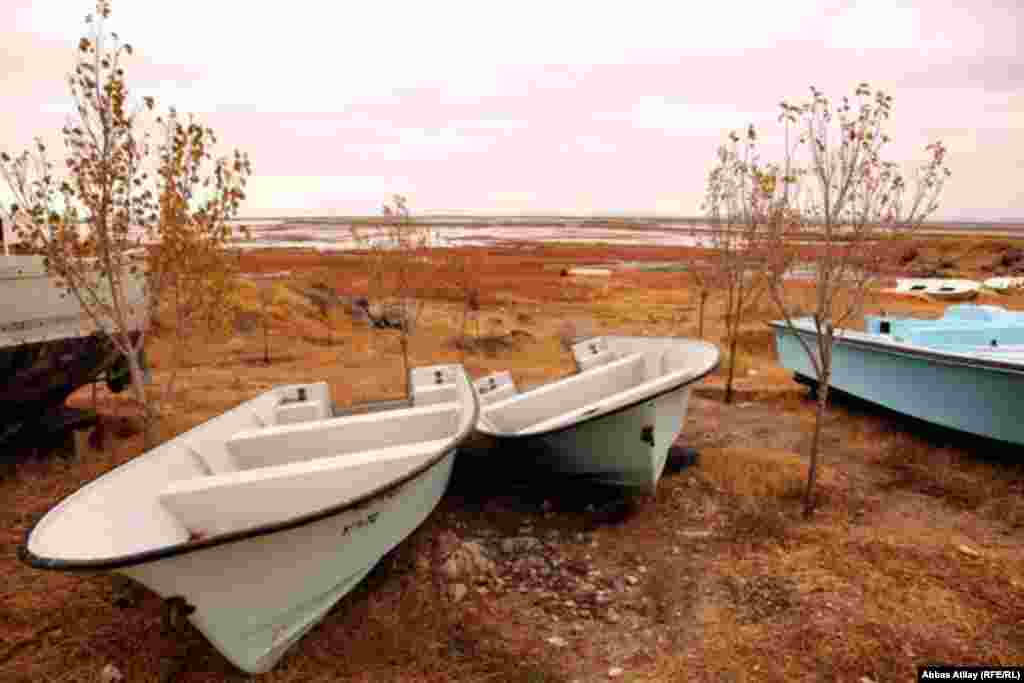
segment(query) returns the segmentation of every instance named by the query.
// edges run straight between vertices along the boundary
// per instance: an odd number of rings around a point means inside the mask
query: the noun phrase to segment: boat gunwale
[[[18,559],[34,568],[40,569],[87,573],[108,571],[130,567],[258,537],[302,527],[361,507],[410,483],[438,465],[471,434],[479,417],[479,401],[473,388],[471,379],[463,366],[459,365],[461,375],[465,381],[472,407],[472,416],[463,430],[459,432],[431,459],[406,474],[346,502],[287,519],[197,540],[191,540],[126,555],[95,559],[64,559],[39,556],[27,548],[33,531],[51,512],[77,493],[124,466],[136,461],[139,456],[112,469],[54,503],[31,524],[17,550]],[[174,438],[178,438],[222,416],[222,412]],[[407,371],[408,386],[412,386],[412,368]]]
[[[715,361],[705,370],[692,377],[688,377],[661,390],[607,412],[590,415],[583,415],[580,419],[565,425],[544,431],[524,434],[489,430],[478,425],[477,431],[490,437],[506,440],[526,440],[547,437],[559,433],[630,410],[643,403],[660,397],[684,387],[699,382],[717,369],[721,362],[721,353],[714,344],[685,337],[664,336],[654,337],[646,337],[635,335],[596,335],[580,339],[579,343],[598,338],[632,337],[650,339],[697,341],[715,350],[716,354]],[[577,375],[577,373],[520,392],[516,395],[526,395],[531,391]]]
[[[987,358],[956,352],[943,352],[927,347],[892,341],[888,342],[869,338],[860,339],[837,333],[833,341],[856,347],[860,347],[893,355],[920,358],[945,365],[962,366],[979,369],[990,370],[1012,374],[1024,375],[1024,365],[1016,363]],[[792,331],[789,324],[783,321],[771,321],[766,324],[778,330]],[[797,332],[812,336],[818,335],[817,330],[794,326]],[[854,330],[848,330],[859,335],[876,336]]]

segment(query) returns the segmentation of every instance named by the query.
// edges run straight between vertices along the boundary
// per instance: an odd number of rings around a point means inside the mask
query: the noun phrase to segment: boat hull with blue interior
[[[1024,314],[995,306],[963,304],[948,306],[942,318],[935,320],[866,315],[866,331],[842,330],[835,339],[830,387],[915,418],[955,430],[1024,446],[1024,331]],[[784,322],[773,322],[780,364],[794,372],[798,382],[814,385],[816,374],[802,345]],[[814,349],[817,335],[812,320],[804,319],[794,321],[798,333]]]
[[[572,348],[578,372],[565,378],[520,393],[509,372],[496,373],[474,382],[482,405],[476,430],[497,440],[516,461],[526,467],[599,484],[620,487],[635,493],[653,493],[664,469],[670,448],[681,432],[685,419],[691,386],[713,371],[719,363],[719,351],[714,345],[698,341],[667,337],[604,336],[579,342]]]
[[[365,410],[335,411],[326,383],[276,387],[130,461],[85,486],[53,507],[30,531],[20,557],[35,568],[85,572],[107,571],[134,579],[165,599],[180,598],[192,609],[189,619],[207,639],[237,667],[252,674],[267,671],[391,550],[421,524],[437,505],[449,482],[457,446],[472,430],[479,409],[470,381],[460,365],[415,368],[410,374],[411,399]]]

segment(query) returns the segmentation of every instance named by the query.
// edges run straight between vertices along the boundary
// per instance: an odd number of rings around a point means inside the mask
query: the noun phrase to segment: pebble
[[[608,674],[607,674],[609,678],[617,678],[623,676],[624,670],[620,667],[613,667],[608,670]]]
[[[115,683],[124,680],[124,676],[118,668],[112,664],[107,664],[100,672],[99,680],[103,683]]]
[[[704,530],[702,531],[683,531],[679,532],[681,536],[686,538],[697,539],[703,539],[708,538],[712,535],[711,531]]]
[[[535,548],[539,545],[539,541],[535,538],[530,536],[520,536],[516,537],[511,537],[503,539],[501,546],[503,552],[507,554],[513,554],[519,552],[527,552]]]
[[[982,553],[966,545],[959,545],[958,550],[963,554],[967,555],[971,557],[980,557]]]
[[[553,646],[560,648],[564,647],[569,643],[563,638],[558,636],[554,636],[547,639],[547,642]]]
[[[464,584],[458,583],[450,586],[449,593],[451,599],[453,603],[457,603],[463,599],[468,593],[468,589]]]
[[[631,575],[627,575],[624,577],[626,582],[631,585],[635,585],[639,583],[639,579],[636,577]]]

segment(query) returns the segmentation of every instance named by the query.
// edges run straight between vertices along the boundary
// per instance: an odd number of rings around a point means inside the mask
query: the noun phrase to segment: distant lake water
[[[613,245],[692,246],[709,246],[707,237],[695,233],[693,225],[669,225],[626,227],[575,225],[564,223],[538,224],[493,223],[484,225],[473,225],[432,222],[427,224],[431,234],[431,243],[437,246],[497,246],[530,243],[604,243]],[[279,222],[238,222],[250,226],[250,239],[236,239],[236,244],[243,248],[307,248],[325,251],[342,251],[358,248],[350,224],[341,222],[315,222],[298,220]],[[379,226],[364,226],[359,229],[373,241],[387,242],[387,230]]]

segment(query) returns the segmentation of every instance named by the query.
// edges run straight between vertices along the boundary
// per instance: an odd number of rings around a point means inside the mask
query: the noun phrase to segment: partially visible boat
[[[1024,288],[1024,277],[994,277],[988,279],[983,282],[983,286],[988,289],[1001,292]]]
[[[237,667],[252,674],[267,671],[393,548],[419,526],[437,505],[448,484],[457,447],[472,430],[478,411],[475,393],[461,365],[418,367],[410,373],[411,399],[342,412],[334,410],[326,382],[276,387],[170,440],[88,484],[54,506],[33,526],[20,550],[21,558],[34,568],[75,572],[110,572],[134,579],[162,597],[194,608],[188,619]]]
[[[520,393],[509,372],[495,373],[474,382],[482,406],[476,429],[503,444],[515,446],[508,455],[543,471],[623,488],[638,493],[654,493],[670,449],[683,428],[691,386],[713,371],[719,365],[719,351],[714,345],[700,341],[668,337],[603,336],[578,342],[572,348],[578,372],[570,376]]]
[[[976,297],[981,287],[980,283],[971,280],[934,278],[911,278],[907,279],[899,279],[895,288],[887,291],[897,293],[923,295],[935,299],[953,301],[966,301]]]
[[[67,294],[46,271],[41,255],[1,255],[0,260],[0,442],[19,428],[59,409],[70,394],[124,361],[107,338],[83,312],[75,298]],[[124,275],[130,311],[129,322],[132,329],[139,330],[144,323],[144,280],[141,274],[132,275],[126,266]]]
[[[866,331],[840,330],[833,346],[832,388],[910,416],[945,427],[1019,445],[1024,443],[1024,313],[988,305],[959,304],[947,307],[942,317],[934,320],[880,316],[865,316]],[[794,372],[796,381],[813,386],[817,376],[802,345],[784,322],[773,322],[780,364]],[[816,331],[811,319],[794,320],[798,334],[815,349]]]

